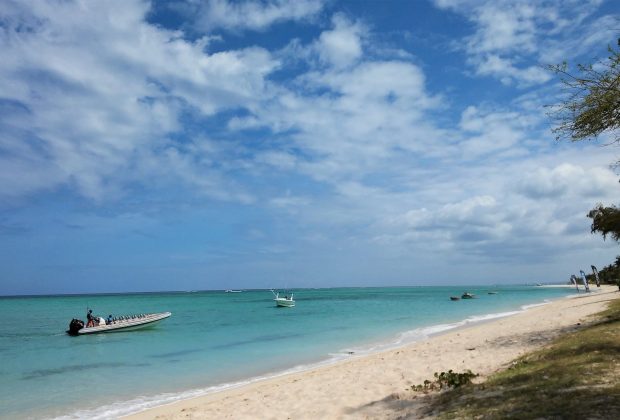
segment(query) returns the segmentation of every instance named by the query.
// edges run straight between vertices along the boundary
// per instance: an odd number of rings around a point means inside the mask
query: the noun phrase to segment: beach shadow
[[[559,372],[547,370],[543,372],[535,372],[531,374],[514,376],[509,380],[487,387],[483,383],[466,389],[454,389],[436,394],[430,394],[418,408],[415,417],[401,417],[422,419],[438,417],[456,419],[462,418],[532,420],[547,419],[611,419],[620,417],[620,398],[614,390],[607,387],[574,385],[569,383],[558,384],[550,378],[559,376]],[[532,374],[548,377],[550,381],[535,381],[536,385],[532,387]],[[565,366],[567,370],[574,366]]]
[[[528,344],[540,346],[551,342],[555,338],[564,334],[574,332],[582,328],[583,324],[576,324],[560,328],[553,328],[545,330],[520,334],[515,334],[505,335],[491,340],[485,341],[485,346],[494,347],[519,347],[526,343]]]
[[[586,306],[597,304],[604,302],[612,302],[616,300],[618,298],[611,298],[609,299],[599,300],[591,302],[583,303],[582,303],[578,305],[574,305],[573,307],[577,307]],[[590,295],[585,295],[587,296],[583,296],[583,297],[587,297]]]
[[[382,399],[371,402],[355,408],[349,408],[345,410],[346,415],[355,418],[364,418],[371,419],[375,418],[388,419],[419,419],[432,418],[436,413],[428,409],[429,405],[432,400],[430,395],[422,394],[415,394],[411,392],[397,393],[388,395]]]

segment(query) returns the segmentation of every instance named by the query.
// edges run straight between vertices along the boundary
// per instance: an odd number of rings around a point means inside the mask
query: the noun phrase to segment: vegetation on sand
[[[432,397],[428,410],[441,418],[513,419],[620,418],[620,314],[620,300],[615,300],[593,325],[562,336],[544,349],[527,355],[513,362],[512,367],[491,377],[484,383],[450,389]]]
[[[423,384],[410,386],[412,391],[425,392],[436,390],[440,390],[448,388],[457,388],[471,383],[472,379],[480,375],[474,374],[470,369],[462,373],[453,372],[453,370],[448,370],[447,372],[435,373],[434,374],[435,379],[433,381],[425,380]]]

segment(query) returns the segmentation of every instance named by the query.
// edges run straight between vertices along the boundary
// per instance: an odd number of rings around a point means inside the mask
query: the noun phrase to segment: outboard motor
[[[66,332],[71,335],[77,336],[80,329],[84,328],[84,323],[82,320],[76,319],[72,319],[72,320],[69,325],[69,330]]]

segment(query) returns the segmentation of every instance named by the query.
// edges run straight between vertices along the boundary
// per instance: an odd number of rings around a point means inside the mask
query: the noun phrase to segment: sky
[[[556,141],[548,107],[564,98],[560,80],[544,66],[559,63],[596,63],[619,36],[620,4],[611,0],[544,0],[538,1],[464,0],[392,1],[278,0],[144,1],[0,0],[0,294],[34,294],[246,288],[480,284],[563,282],[593,264],[600,267],[612,263],[619,251],[615,241],[591,234],[587,212],[598,203],[616,204],[620,185],[611,164],[620,159],[620,151],[602,138],[583,142]]]

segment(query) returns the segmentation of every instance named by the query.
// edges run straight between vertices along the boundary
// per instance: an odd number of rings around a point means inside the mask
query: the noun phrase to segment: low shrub
[[[445,388],[457,388],[471,383],[473,378],[480,376],[468,369],[462,373],[458,373],[451,370],[439,373],[435,372],[434,375],[435,379],[433,381],[425,380],[423,384],[411,386],[411,390],[426,392],[436,390],[441,390]]]

